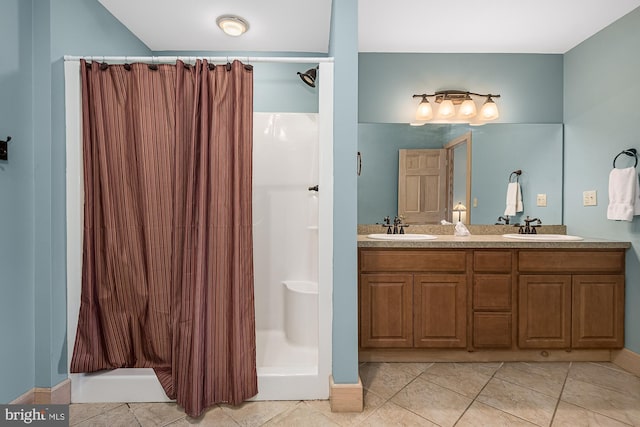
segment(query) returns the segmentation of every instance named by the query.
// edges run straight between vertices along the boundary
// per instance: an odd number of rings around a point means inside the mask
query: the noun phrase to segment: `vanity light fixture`
[[[481,94],[467,91],[457,90],[444,90],[429,94],[414,94],[412,98],[421,98],[415,117],[417,120],[422,122],[434,119],[456,122],[463,122],[477,124],[499,119],[499,111],[494,99],[501,96],[497,94]],[[485,98],[486,99],[479,112],[475,102],[472,96]],[[431,97],[439,106],[434,115],[434,107],[427,99]]]
[[[244,19],[238,16],[234,15],[220,15],[216,20],[216,22],[219,27],[225,34],[236,37],[241,35],[245,33],[249,28],[249,23]]]

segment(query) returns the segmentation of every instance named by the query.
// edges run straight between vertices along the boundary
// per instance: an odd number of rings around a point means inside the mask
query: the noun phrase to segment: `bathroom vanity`
[[[514,241],[498,235],[474,235],[463,238],[441,235],[436,240],[413,242],[371,240],[364,236],[358,236],[359,308],[359,340],[361,361],[480,360],[608,360],[609,350],[624,347],[624,292],[625,252],[630,243],[590,239],[568,242],[544,242]]]

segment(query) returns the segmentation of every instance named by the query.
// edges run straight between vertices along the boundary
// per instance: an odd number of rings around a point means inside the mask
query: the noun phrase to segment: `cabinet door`
[[[519,311],[518,320],[519,326],[518,343],[520,348],[569,348],[571,343],[571,275],[521,275],[519,279]]]
[[[577,348],[622,348],[624,343],[624,275],[573,275],[572,310],[572,347]]]
[[[360,316],[359,323],[361,347],[367,348],[376,347],[380,348],[395,347],[412,347],[413,343],[412,312],[412,274],[360,274]]]
[[[458,274],[429,274],[427,275],[414,275],[414,347],[451,348],[466,347],[467,305],[467,290],[466,275]]]

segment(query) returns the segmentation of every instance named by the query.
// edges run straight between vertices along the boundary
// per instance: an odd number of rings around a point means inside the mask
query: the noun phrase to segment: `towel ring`
[[[634,167],[637,167],[638,162],[638,158],[637,151],[635,148],[629,148],[631,149],[624,150],[617,155],[616,156],[613,161],[613,168],[617,167],[616,166],[615,163],[617,159],[620,155],[624,154],[628,156],[633,157],[635,158],[635,162]]]
[[[516,175],[516,181],[514,182],[519,182],[519,177],[522,173],[522,170],[516,170],[511,173],[509,177],[509,182],[512,182],[512,179],[513,175]]]

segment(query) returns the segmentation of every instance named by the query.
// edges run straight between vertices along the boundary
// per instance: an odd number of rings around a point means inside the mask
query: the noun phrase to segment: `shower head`
[[[315,67],[310,69],[303,73],[299,72],[296,73],[300,76],[301,80],[311,87],[315,87],[315,81],[317,77],[317,73],[318,67]]]

